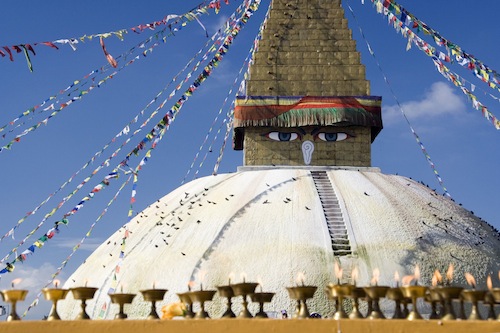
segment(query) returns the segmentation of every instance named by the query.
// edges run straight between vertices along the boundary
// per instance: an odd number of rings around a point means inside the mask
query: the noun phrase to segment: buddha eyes
[[[349,136],[348,134],[341,132],[335,133],[331,133],[319,132],[321,133],[316,134],[315,138],[318,138],[323,141],[331,142],[342,141],[348,138]]]
[[[299,134],[292,132],[271,132],[266,135],[265,136],[272,140],[277,141],[293,141],[299,138]]]
[[[331,133],[325,132],[320,132],[313,135],[315,141],[317,139],[327,142],[333,142],[342,141],[347,139],[351,136],[349,134],[342,132],[335,132]],[[264,136],[272,140],[277,141],[285,142],[286,141],[293,141],[297,139],[302,139],[302,135],[298,133],[292,132],[282,132],[274,131],[263,135]]]

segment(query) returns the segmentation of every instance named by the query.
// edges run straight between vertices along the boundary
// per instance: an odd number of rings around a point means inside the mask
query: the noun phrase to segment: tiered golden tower
[[[274,0],[269,19],[256,53],[247,86],[247,95],[239,100],[235,118],[235,149],[245,149],[244,165],[324,165],[371,166],[370,145],[382,127],[380,112],[380,98],[369,96],[370,86],[365,77],[365,67],[361,64],[360,57],[339,0]],[[306,139],[313,143],[314,152],[309,163],[305,162],[301,145]],[[319,127],[327,127],[327,140],[318,137]],[[277,137],[276,132],[285,134]],[[290,141],[287,145],[280,141]],[[342,132],[346,135],[334,135]]]

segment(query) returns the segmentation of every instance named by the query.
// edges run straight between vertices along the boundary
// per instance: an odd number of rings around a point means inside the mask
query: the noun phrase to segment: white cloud
[[[81,241],[81,238],[61,238],[58,242],[54,244],[56,247],[72,249]],[[103,240],[98,238],[94,238],[96,239],[86,239],[82,244],[79,249],[79,250],[90,251],[94,251],[98,246],[102,244]]]
[[[466,104],[464,99],[462,96],[458,95],[456,90],[448,84],[443,82],[434,82],[431,86],[429,90],[425,92],[424,96],[419,100],[409,101],[401,104],[404,111],[409,120],[422,119],[427,119],[445,115],[452,116],[460,115],[466,111]],[[383,119],[385,123],[393,123],[399,120],[403,119],[399,108],[396,104],[391,106],[384,106],[383,111]]]
[[[46,263],[41,263],[39,267],[34,267],[27,264],[18,264],[13,272],[2,277],[1,289],[9,289],[12,280],[19,278],[21,281],[14,287],[21,289],[25,289],[29,291],[25,301],[18,304],[18,315],[22,316],[31,303],[33,302],[36,296],[45,286],[51,279],[52,274],[56,272],[57,268],[52,263],[44,262]],[[37,306],[31,308],[27,314],[25,319],[40,319],[50,311],[51,306],[51,302],[45,300],[43,296],[40,296]],[[57,279],[64,279],[64,274],[60,274]],[[0,317],[0,321],[4,318]]]

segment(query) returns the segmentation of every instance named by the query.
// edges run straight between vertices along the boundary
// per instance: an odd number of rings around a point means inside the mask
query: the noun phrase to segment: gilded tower
[[[311,165],[334,166],[371,166],[371,144],[382,127],[380,111],[380,97],[370,96],[370,86],[365,77],[365,68],[360,61],[360,56],[347,23],[340,0],[274,0],[267,25],[255,56],[247,86],[247,96],[239,97],[235,114],[235,149],[244,151],[244,165]]]

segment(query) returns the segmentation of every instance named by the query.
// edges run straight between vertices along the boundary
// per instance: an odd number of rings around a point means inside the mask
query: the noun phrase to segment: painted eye
[[[277,141],[292,141],[296,140],[299,136],[297,133],[289,132],[270,132],[265,136],[272,140]]]
[[[321,132],[316,135],[316,137],[323,141],[330,142],[342,141],[350,137],[349,136],[349,135],[345,133],[341,132],[337,133],[329,133]]]

